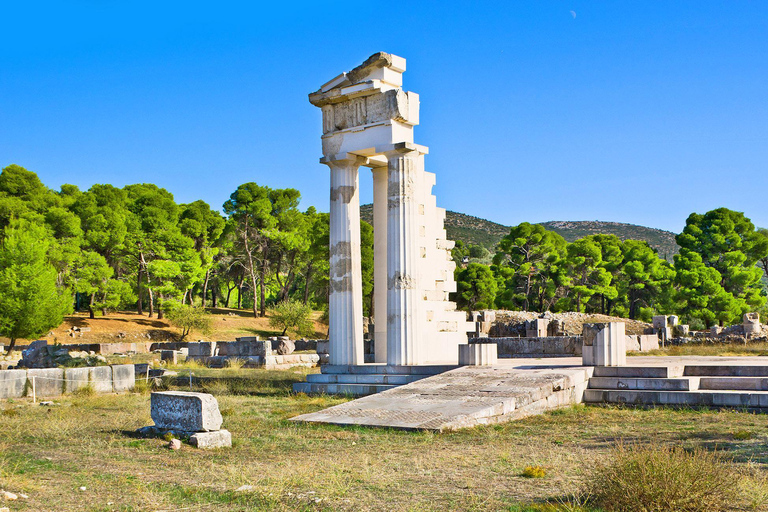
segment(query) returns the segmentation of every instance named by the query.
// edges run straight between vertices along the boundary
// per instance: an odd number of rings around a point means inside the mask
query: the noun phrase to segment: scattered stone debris
[[[0,492],[5,500],[12,501],[13,501],[17,500],[19,496],[17,494],[6,491],[5,492],[4,490]]]
[[[18,368],[54,368],[62,366],[73,366],[73,362],[79,359],[83,362],[82,366],[93,366],[106,365],[107,361],[105,357],[96,354],[92,351],[70,351],[66,346],[58,345],[48,345],[47,340],[36,340],[30,344],[28,348],[22,351],[22,357],[18,364]]]
[[[237,488],[234,492],[251,492],[255,490],[255,486],[246,484],[241,486]]]
[[[168,445],[168,448],[172,450],[177,450],[181,449],[181,441],[178,439],[173,438],[175,439],[171,439]]]
[[[83,486],[79,487],[79,489],[81,492],[85,492],[87,489],[87,487],[86,486]]]

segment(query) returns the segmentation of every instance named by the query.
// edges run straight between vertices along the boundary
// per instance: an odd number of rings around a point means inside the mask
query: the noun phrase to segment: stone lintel
[[[395,151],[405,153],[415,151],[425,155],[429,153],[429,147],[413,143],[405,142],[390,144],[363,149],[356,153],[346,152],[339,153],[332,155],[327,155],[320,158],[319,163],[328,165],[333,162],[346,161],[353,161],[360,162],[361,166],[374,168],[387,166],[386,153]]]
[[[375,151],[376,154],[384,154],[395,151],[405,153],[415,151],[425,155],[428,154],[429,150],[427,146],[417,144],[408,142],[398,142],[396,143],[376,146]]]

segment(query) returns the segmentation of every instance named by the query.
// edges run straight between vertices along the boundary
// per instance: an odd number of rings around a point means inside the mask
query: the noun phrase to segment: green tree
[[[638,318],[641,308],[657,308],[662,294],[671,290],[675,275],[674,268],[665,260],[659,257],[656,251],[645,241],[627,240],[622,243],[623,263],[619,270],[617,285],[619,295],[626,302],[629,318],[634,319]]]
[[[701,319],[708,329],[715,320],[721,319],[725,320],[729,317],[738,314],[735,310],[738,301],[734,302],[731,295],[721,286],[722,278],[719,272],[714,268],[705,264],[700,254],[687,248],[681,248],[680,253],[675,256],[675,282],[678,288],[677,295],[681,312],[691,317]]]
[[[184,340],[194,329],[204,334],[209,334],[212,330],[212,318],[203,307],[194,306],[180,303],[176,301],[168,301],[163,304],[162,308],[165,312],[169,321],[175,326],[181,330],[181,335],[180,340]]]
[[[493,307],[498,289],[496,280],[489,266],[478,263],[469,263],[466,268],[456,270],[457,293],[456,294],[458,304],[460,308],[464,308],[468,311],[479,309],[485,309]]]
[[[0,289],[4,290],[0,296],[0,334],[10,339],[9,352],[13,349],[18,338],[28,339],[42,335],[52,328],[57,327],[71,310],[71,295],[57,285],[57,271],[48,259],[47,252],[53,242],[44,227],[24,221],[13,221],[4,231],[4,238],[0,246]]]
[[[364,315],[368,316],[372,315],[373,295],[374,253],[374,236],[373,227],[366,222],[361,221],[361,240],[360,244],[361,256],[361,265],[362,291],[364,299]]]
[[[502,306],[514,309],[520,307],[525,310],[548,308],[556,297],[558,292],[567,282],[563,260],[566,253],[566,241],[557,233],[546,230],[543,226],[526,222],[511,228],[510,233],[500,241],[493,261],[496,272],[503,285],[499,300]]]
[[[577,240],[567,246],[567,254],[569,269],[572,279],[571,293],[574,298],[577,312],[581,312],[583,308],[595,294],[601,294],[612,293],[610,288],[612,277],[609,271],[602,266],[602,247],[598,241],[588,236]]]
[[[768,256],[768,240],[757,231],[751,221],[742,213],[719,207],[702,215],[694,213],[688,217],[684,231],[675,238],[680,247],[699,254],[704,265],[717,270],[720,276],[720,284],[725,291],[733,296],[737,303],[741,300],[749,308],[759,308],[766,303],[761,281],[763,273],[756,265],[763,258]],[[737,307],[730,305],[731,301],[720,301],[728,311],[736,311]]]
[[[311,318],[312,312],[312,308],[298,300],[289,300],[278,303],[270,309],[269,322],[272,327],[283,329],[281,335],[285,335],[289,329],[294,330],[299,336],[307,336],[312,334],[314,330],[314,325]]]

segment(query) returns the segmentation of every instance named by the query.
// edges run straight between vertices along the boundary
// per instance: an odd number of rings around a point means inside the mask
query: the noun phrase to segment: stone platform
[[[443,431],[509,421],[582,401],[592,369],[583,367],[553,367],[504,365],[491,367],[464,367],[450,370],[321,411],[292,418],[293,421],[328,423],[332,424],[388,427],[401,429]]]
[[[515,359],[500,360],[498,365],[490,367],[459,367],[430,377],[426,371],[413,369],[404,381],[398,380],[407,367],[384,369],[371,365],[350,372],[349,367],[330,367],[317,379],[338,382],[382,378],[381,386],[380,392],[318,412],[294,417],[293,421],[384,427],[403,429],[443,431],[514,420],[560,407],[583,402],[598,404],[610,403],[643,406],[670,406],[732,408],[768,412],[768,357],[670,357],[638,356],[628,358],[626,367],[581,367],[581,358]]]

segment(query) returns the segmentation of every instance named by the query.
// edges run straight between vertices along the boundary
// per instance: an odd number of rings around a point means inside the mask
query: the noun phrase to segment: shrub
[[[608,462],[597,467],[590,476],[590,484],[586,491],[597,505],[611,511],[642,512],[652,511],[659,512],[712,512],[733,510],[734,504],[739,498],[739,478],[730,464],[717,454],[698,448],[688,451],[680,447],[658,446],[625,446],[621,443],[613,450]]]
[[[169,301],[164,303],[163,307],[168,319],[171,323],[182,331],[181,339],[183,340],[192,330],[196,330],[204,334],[210,333],[212,329],[212,320],[209,314],[201,307],[180,304],[174,301]]]
[[[542,467],[538,465],[533,466],[529,466],[525,467],[522,473],[522,476],[528,478],[544,478],[546,475],[546,470]]]
[[[282,335],[285,335],[288,329],[293,329],[298,335],[311,335],[314,330],[314,325],[311,319],[312,311],[311,307],[295,300],[288,300],[280,303],[270,309],[269,322],[271,327],[278,328],[282,328]]]

